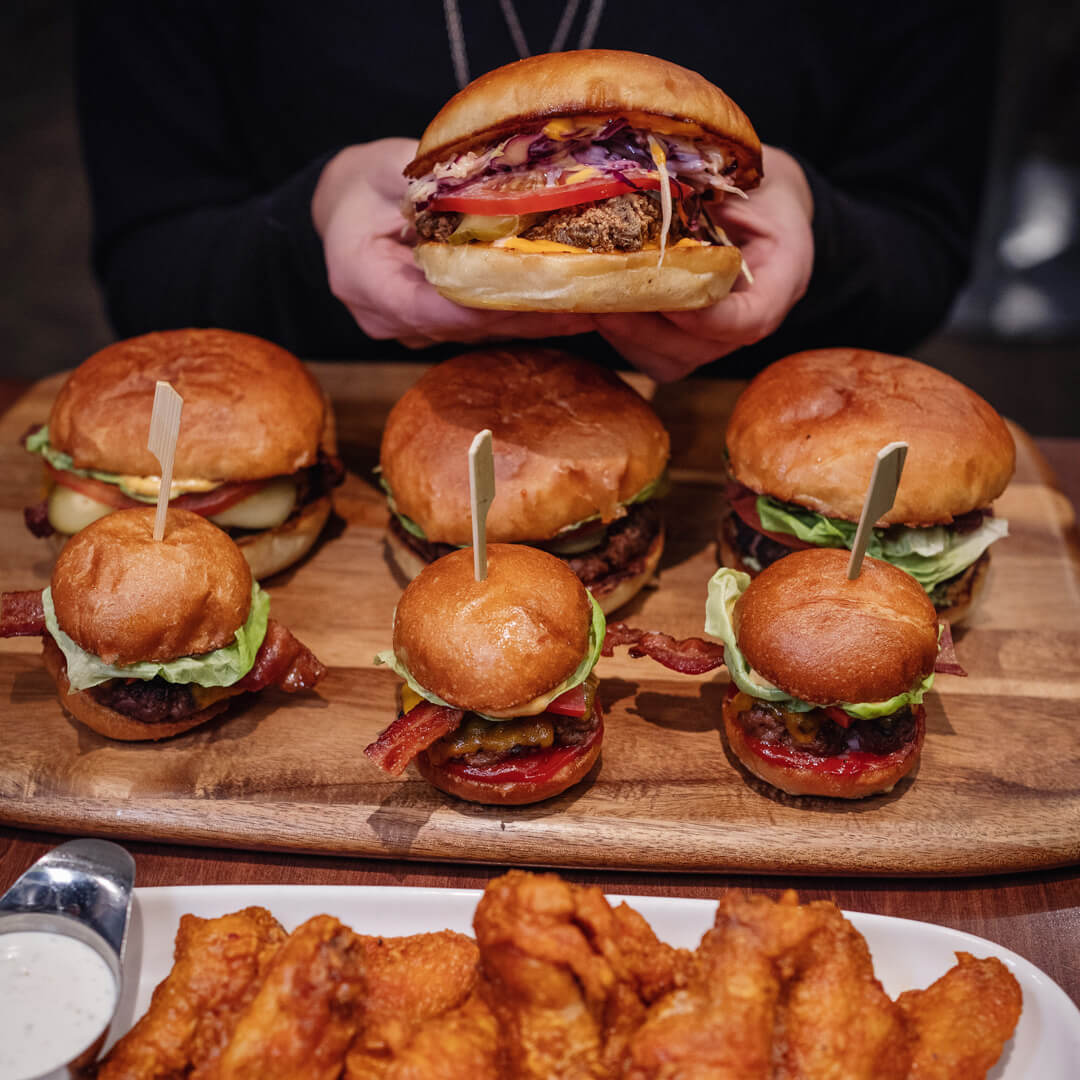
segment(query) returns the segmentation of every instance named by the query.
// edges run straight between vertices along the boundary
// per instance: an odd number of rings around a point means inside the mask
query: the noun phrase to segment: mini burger
[[[402,210],[417,234],[416,261],[441,294],[465,306],[529,311],[622,312],[687,310],[708,306],[727,295],[742,266],[740,253],[727,239],[716,212],[725,196],[741,197],[761,181],[761,144],[747,117],[731,99],[699,74],[649,55],[606,50],[586,50],[530,57],[481,76],[453,97],[429,125],[405,174],[410,181]]]
[[[906,571],[922,585],[941,617],[955,622],[967,615],[987,573],[990,544],[1008,534],[1008,522],[994,515],[990,503],[1003,492],[1015,468],[1015,446],[1006,424],[986,401],[952,377],[914,360],[859,349],[833,348],[794,354],[766,368],[752,381],[736,403],[726,433],[731,512],[722,525],[719,554],[726,565],[755,573],[792,551],[812,547],[852,547],[876,452],[887,443],[901,439],[910,445],[895,502],[874,529],[868,553]]]
[[[393,406],[385,427],[380,450],[381,479],[392,512],[388,542],[391,556],[408,579],[430,562],[472,541],[467,453],[475,432],[489,427],[493,434],[496,494],[487,518],[487,536],[491,542],[517,542],[540,546],[561,558],[582,580],[607,614],[628,601],[653,576],[663,548],[664,531],[655,496],[664,492],[670,438],[657,416],[640,395],[612,373],[555,349],[524,348],[484,350],[461,355],[431,369]]]
[[[92,356],[71,374],[59,392],[46,425],[33,429],[24,440],[27,449],[43,458],[47,491],[45,501],[25,511],[27,526],[38,536],[58,534],[62,541],[111,511],[156,503],[160,482],[158,461],[146,446],[156,382],[165,379],[184,399],[183,418],[176,450],[169,506],[199,513],[230,533],[258,578],[268,577],[300,559],[314,543],[331,511],[330,489],[342,480],[343,468],[335,453],[332,413],[318,384],[294,355],[263,339],[219,329],[188,329],[154,333],[115,343]]]
[[[722,707],[725,734],[732,752],[752,774],[788,794],[857,798],[888,791],[917,765],[925,734],[924,697],[933,684],[935,670],[964,675],[953,654],[950,640],[923,588],[910,576],[885,562],[865,557],[858,578],[847,580],[847,552],[816,548],[798,552],[771,565],[752,580],[742,572],[721,567],[709,582],[705,630],[722,641],[731,682]]]
[[[565,564],[544,551],[520,545],[489,544],[487,579],[475,581],[472,550],[457,550],[429,565],[405,590],[394,613],[393,648],[377,655],[376,663],[389,665],[402,680],[398,717],[364,753],[384,770],[398,776],[414,758],[421,775],[440,790],[472,802],[506,805],[533,803],[555,796],[584,778],[598,758],[603,734],[603,722],[594,670],[605,637],[605,619],[597,603]]]
[[[56,684],[60,702],[68,713],[98,733],[119,740],[156,740],[184,732],[220,713],[235,696],[273,686],[290,692],[314,687],[326,669],[287,629],[268,617],[270,599],[257,584],[239,548],[222,530],[191,511],[169,509],[163,541],[153,539],[155,509],[139,508],[112,513],[80,530],[63,549],[55,565],[50,586],[43,591],[4,593],[0,610],[0,637],[42,635],[45,665]]]

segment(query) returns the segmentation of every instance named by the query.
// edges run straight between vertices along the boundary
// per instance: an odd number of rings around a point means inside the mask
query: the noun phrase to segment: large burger
[[[91,523],[68,542],[55,564],[50,586],[43,591],[4,593],[0,615],[0,636],[42,635],[46,668],[54,679],[62,706],[75,718],[102,735],[121,740],[156,740],[181,733],[217,715],[238,695],[275,685],[289,692],[313,687],[326,669],[286,628],[269,618],[270,598],[259,586],[238,547],[222,530],[190,511],[169,509],[162,541],[153,539],[154,508],[121,510]]]
[[[405,590],[394,615],[393,648],[377,655],[376,662],[389,665],[402,680],[397,718],[364,753],[384,770],[398,776],[414,758],[421,774],[439,789],[468,801],[492,804],[526,804],[553,797],[584,778],[599,756],[604,723],[593,672],[605,637],[605,619],[596,602],[561,561],[542,551],[519,545],[489,544],[487,579],[475,580],[472,550],[458,550],[429,565]]]
[[[554,349],[524,348],[479,351],[461,355],[431,369],[393,406],[385,427],[380,451],[381,477],[392,513],[388,541],[394,561],[409,579],[430,561],[472,541],[467,452],[474,433],[487,427],[493,431],[496,494],[487,519],[487,536],[491,542],[521,542],[543,547],[567,562],[608,613],[626,602],[653,576],[663,548],[663,527],[654,496],[661,492],[670,448],[668,434],[649,404],[623,381],[606,370]]]
[[[315,542],[331,511],[330,489],[342,479],[329,404],[309,371],[289,352],[261,338],[219,329],[189,329],[153,333],[112,344],[89,358],[71,374],[59,392],[47,422],[26,437],[26,448],[42,457],[46,475],[47,498],[26,511],[27,524],[36,535],[58,534],[63,540],[113,510],[156,503],[160,483],[158,461],[146,447],[156,381],[167,380],[184,399],[169,505],[205,516],[234,536],[257,578],[269,577],[302,557]]]
[[[866,557],[856,580],[847,579],[848,554],[835,549],[810,549],[776,562],[752,580],[742,572],[721,567],[709,582],[705,631],[722,641],[731,682],[722,706],[724,727],[730,749],[752,774],[789,794],[858,798],[889,790],[917,765],[925,734],[924,697],[933,684],[935,669],[962,674],[927,594],[912,577],[886,563]]]
[[[685,310],[706,306],[726,296],[741,268],[741,254],[729,242],[714,212],[726,195],[741,196],[761,180],[761,144],[748,119],[733,101],[699,74],[651,56],[607,49],[535,56],[492,71],[469,84],[445,105],[423,134],[416,156],[404,172],[410,181],[403,211],[417,234],[416,261],[441,294],[466,306],[501,309],[593,312]]]
[[[986,576],[990,544],[1008,533],[1007,521],[993,515],[991,504],[1004,490],[1015,468],[1015,447],[1005,422],[984,399],[948,375],[911,359],[851,348],[830,348],[796,354],[770,365],[753,380],[737,401],[726,432],[727,463],[734,482],[728,493],[732,511],[722,526],[720,549],[724,564],[755,573],[792,551],[812,547],[851,547],[877,450],[896,439],[910,444],[895,503],[874,528],[868,554],[902,568],[921,584],[942,617],[954,622],[966,616]]]

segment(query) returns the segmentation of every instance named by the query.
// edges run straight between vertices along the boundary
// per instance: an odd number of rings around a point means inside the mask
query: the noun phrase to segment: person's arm
[[[845,62],[849,71],[844,107],[834,115],[814,117],[796,151],[790,154],[766,147],[764,184],[747,201],[725,200],[723,215],[730,235],[742,248],[757,283],[740,282],[730,297],[703,311],[684,314],[599,317],[598,329],[629,361],[662,379],[676,378],[729,353],[742,371],[800,349],[848,344],[906,353],[941,323],[968,270],[986,157],[994,65],[994,15],[992,7],[953,3],[903,5],[887,19],[867,8],[866,24],[850,34],[861,46],[856,63]]]

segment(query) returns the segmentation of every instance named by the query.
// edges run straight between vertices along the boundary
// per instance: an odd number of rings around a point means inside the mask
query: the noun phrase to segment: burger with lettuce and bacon
[[[364,751],[368,758],[391,775],[400,775],[413,759],[423,777],[441,790],[468,801],[507,805],[532,803],[555,796],[584,778],[600,755],[603,720],[594,672],[607,628],[602,611],[575,575],[557,558],[541,550],[514,544],[492,544],[487,547],[487,577],[475,580],[472,549],[461,549],[432,562],[405,590],[394,614],[393,647],[377,655],[375,663],[388,665],[400,678],[398,718]]]
[[[787,794],[858,798],[888,791],[918,764],[926,729],[924,698],[933,686],[935,671],[964,675],[953,652],[947,624],[940,624],[927,594],[912,577],[885,562],[865,557],[858,578],[847,579],[848,552],[814,547],[773,563],[753,580],[743,572],[721,567],[709,582],[705,632],[721,640],[731,681],[722,706],[724,728],[731,751],[751,773]]]
[[[761,180],[761,144],[748,118],[726,94],[695,72],[645,54],[605,50],[585,50],[531,57],[482,75],[452,98],[429,125],[405,174],[410,182],[402,210],[418,236],[415,259],[439,293],[465,306],[528,311],[621,312],[686,310],[708,306],[727,294],[743,266],[740,253],[729,241],[715,213],[724,197],[742,197]]]
[[[755,574],[791,552],[814,547],[851,548],[877,450],[894,440],[904,440],[909,447],[895,502],[874,528],[868,551],[912,575],[929,595],[940,617],[954,623],[966,617],[986,579],[990,545],[1008,534],[1007,522],[993,513],[992,502],[1005,490],[1015,468],[1015,446],[1007,425],[989,403],[957,380],[918,361],[860,349],[829,348],[795,354],[770,365],[755,377],[736,403],[725,435],[731,511],[721,527],[720,553],[723,564]]]
[[[257,579],[270,576],[301,558],[316,541],[331,512],[330,490],[343,479],[343,467],[337,457],[332,412],[319,384],[295,356],[274,344],[250,335],[219,329],[183,329],[152,333],[113,343],[90,357],[70,375],[58,393],[47,422],[28,433],[24,446],[43,460],[46,498],[25,510],[26,523],[35,536],[55,535],[62,541],[115,510],[156,504],[160,483],[158,461],[146,446],[156,381],[165,380],[184,398],[182,422],[176,447],[170,506],[200,514],[227,531],[239,546]]]

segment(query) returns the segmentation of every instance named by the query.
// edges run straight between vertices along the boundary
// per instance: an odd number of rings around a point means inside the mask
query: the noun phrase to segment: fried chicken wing
[[[478,993],[478,950],[474,940],[450,930],[401,938],[363,938],[366,958],[365,1011],[362,1024],[346,1059],[346,1080],[412,1080],[413,1076],[442,1080],[495,1080],[495,1022]]]
[[[98,1080],[204,1080],[213,1069],[240,1016],[255,995],[286,935],[277,920],[263,908],[254,907],[210,920],[186,914],[181,918],[175,945],[173,970],[155,989],[147,1012],[113,1048],[98,1068]]]
[[[346,1052],[361,1022],[365,952],[362,939],[333,917],[322,915],[312,918],[295,930],[280,948],[258,993],[237,1023],[226,1051],[221,1055],[214,1080],[337,1080],[344,1066]]]
[[[909,1080],[982,1080],[997,1061],[1005,1044],[1014,1032],[1022,1007],[1022,994],[1018,982],[1001,961],[995,958],[978,959],[965,952],[957,952],[958,964],[925,990],[913,990],[902,993],[896,1002],[907,1019],[916,1039]]]
[[[630,911],[614,912],[599,889],[575,886],[553,875],[533,875],[514,870],[489,884],[478,906],[474,922],[490,1004],[498,1026],[500,1075],[517,1080],[598,1080],[614,1075],[628,1038],[644,1018],[646,1003],[685,980],[687,956],[658,942],[645,922]]]

